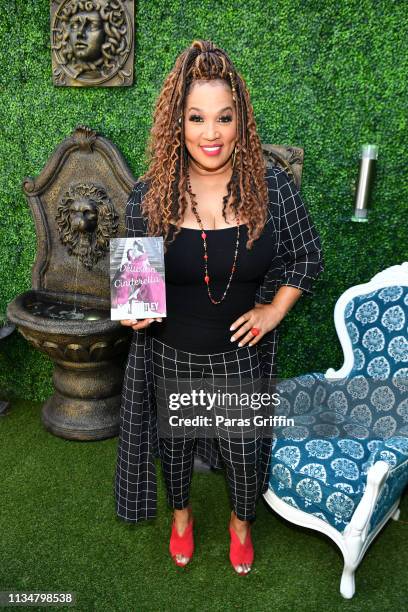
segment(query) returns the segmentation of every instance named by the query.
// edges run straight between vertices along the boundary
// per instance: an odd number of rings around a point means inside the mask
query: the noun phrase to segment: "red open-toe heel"
[[[250,568],[247,572],[243,571],[240,572],[235,569],[235,566],[246,564],[250,566],[252,565],[254,558],[254,551],[251,537],[250,526],[249,524],[245,540],[243,544],[241,543],[237,534],[230,524],[229,529],[231,539],[230,542],[230,551],[229,555],[230,561],[235,571],[240,575],[248,575]]]
[[[194,520],[192,516],[181,537],[176,530],[174,517],[173,520],[169,548],[170,554],[175,564],[180,567],[186,566],[191,560],[194,550],[193,527]],[[190,559],[185,563],[179,561],[175,556],[179,554]]]

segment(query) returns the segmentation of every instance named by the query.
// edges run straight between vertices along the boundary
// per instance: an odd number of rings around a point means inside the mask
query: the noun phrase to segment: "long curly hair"
[[[192,44],[179,55],[173,68],[166,78],[156,102],[152,127],[145,154],[148,170],[139,178],[149,184],[149,189],[142,199],[141,210],[147,221],[148,234],[153,236],[160,235],[164,236],[164,248],[173,241],[181,230],[180,226],[188,204],[186,196],[187,184],[188,153],[184,141],[183,121],[185,102],[194,81],[220,79],[226,81],[234,94],[237,122],[237,132],[233,170],[231,178],[227,186],[228,194],[224,197],[223,210],[224,220],[226,204],[231,196],[231,210],[247,220],[248,234],[247,249],[251,248],[254,241],[259,237],[266,222],[268,193],[265,178],[266,166],[260,139],[257,133],[253,109],[246,84],[225,52],[210,41],[194,40]],[[171,219],[176,220],[176,227],[170,240]]]

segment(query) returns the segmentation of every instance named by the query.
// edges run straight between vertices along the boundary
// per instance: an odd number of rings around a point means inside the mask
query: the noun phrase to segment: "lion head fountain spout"
[[[36,179],[27,178],[23,182],[23,189],[30,205],[35,222],[37,238],[37,256],[32,271],[32,289],[16,297],[8,306],[8,316],[17,326],[21,334],[36,348],[50,356],[54,363],[53,379],[55,391],[42,408],[42,421],[47,429],[59,436],[76,439],[99,439],[116,435],[118,431],[120,396],[123,377],[123,364],[129,342],[129,330],[110,320],[109,238],[125,236],[124,210],[128,195],[135,181],[123,157],[113,144],[86,127],[78,126],[71,136],[60,144]]]
[[[104,189],[91,183],[81,183],[71,187],[63,196],[57,210],[56,221],[61,243],[65,245],[70,255],[76,255],[87,269],[91,270],[99,259],[103,258],[109,248],[109,238],[116,236],[118,228],[118,216],[108,195]]]

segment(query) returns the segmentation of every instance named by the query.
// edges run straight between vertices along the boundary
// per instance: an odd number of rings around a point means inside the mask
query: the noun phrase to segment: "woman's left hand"
[[[230,328],[233,333],[230,341],[238,341],[239,348],[249,342],[249,346],[255,345],[266,333],[274,329],[281,321],[284,317],[284,313],[279,310],[274,304],[260,304],[256,303],[254,308],[248,311],[234,321]],[[259,329],[259,334],[255,336],[249,331],[254,327]]]

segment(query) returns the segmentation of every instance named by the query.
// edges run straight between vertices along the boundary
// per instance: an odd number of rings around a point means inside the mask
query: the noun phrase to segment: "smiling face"
[[[190,164],[201,172],[206,171],[210,173],[231,167],[232,162],[231,158],[236,141],[236,112],[231,89],[227,83],[220,79],[206,81],[198,81],[193,84],[185,103],[184,118],[184,132],[185,142],[190,158]]]
[[[104,41],[105,36],[102,19],[97,11],[93,11],[87,12],[83,11],[77,13],[71,18],[69,26],[69,36],[73,51],[76,58],[83,61],[95,61],[101,54],[101,46]]]

